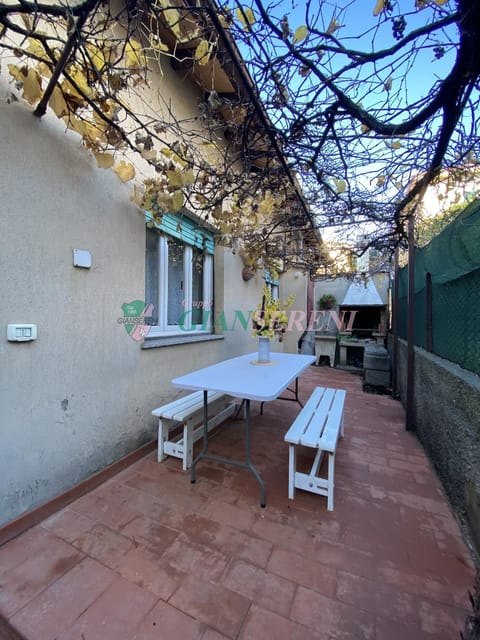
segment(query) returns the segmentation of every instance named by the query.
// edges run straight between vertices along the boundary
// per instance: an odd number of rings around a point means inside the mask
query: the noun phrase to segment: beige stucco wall
[[[123,316],[122,304],[145,296],[145,227],[142,215],[130,200],[130,186],[122,184],[113,172],[98,169],[93,158],[81,147],[77,134],[65,133],[62,123],[49,114],[39,121],[24,103],[7,104],[0,99],[0,194],[2,301],[0,308],[0,372],[1,440],[0,525],[55,496],[156,436],[156,425],[150,410],[181,393],[169,382],[177,375],[231,356],[256,350],[256,342],[238,320],[233,331],[235,311],[243,312],[245,319],[261,297],[263,273],[246,283],[241,279],[242,261],[228,249],[217,248],[215,258],[215,316],[224,312],[226,323],[217,322],[216,331],[225,337],[221,340],[145,349],[131,338],[117,319]],[[39,337],[34,342],[12,343],[5,340],[8,323],[36,323]],[[73,248],[90,251],[93,267],[84,270],[73,266]]]
[[[260,268],[251,280],[243,281],[241,274],[244,265],[240,259],[230,255],[225,268],[223,281],[224,283],[225,325],[228,329],[224,332],[225,338],[225,357],[239,353],[245,353],[257,350],[257,344],[251,330],[251,323],[244,329],[245,321],[250,318],[250,312],[254,311],[261,300],[264,283],[264,271]],[[307,324],[305,313],[307,289],[307,277],[299,271],[291,270],[280,275],[280,285],[279,289],[280,299],[283,304],[293,294],[294,300],[288,314],[294,313],[299,322],[292,322],[288,330],[284,335],[281,343],[276,337],[271,340],[271,352],[298,353],[298,342]],[[223,318],[219,314],[217,308],[217,327],[220,328]]]

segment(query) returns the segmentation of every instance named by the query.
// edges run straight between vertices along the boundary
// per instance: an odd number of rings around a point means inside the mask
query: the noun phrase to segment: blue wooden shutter
[[[155,223],[155,227],[161,231],[182,241],[190,245],[205,251],[210,254],[214,254],[214,238],[213,233],[206,229],[199,226],[193,221],[186,217],[167,213],[163,215],[160,225]],[[145,216],[147,222],[152,222],[152,215],[146,211]]]

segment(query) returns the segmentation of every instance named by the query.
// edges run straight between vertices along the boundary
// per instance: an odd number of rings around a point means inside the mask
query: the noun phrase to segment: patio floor
[[[258,403],[252,403],[252,459],[265,480],[267,507],[260,509],[258,484],[247,470],[208,463],[197,465],[197,483],[192,486],[178,459],[171,458],[159,465],[153,452],[37,526],[0,548],[0,614],[28,640],[216,640],[309,640],[451,640],[459,637],[469,607],[467,594],[474,584],[472,559],[436,477],[416,437],[404,430],[404,411],[392,397],[362,393],[361,377],[343,371],[311,366],[300,378],[300,397],[306,399],[316,384],[347,389],[344,441],[340,440],[336,461],[335,511],[327,512],[325,498],[299,491],[294,502],[287,499],[288,449],[282,437],[298,411],[297,403],[277,401],[265,405],[264,416],[259,416]],[[240,421],[231,420],[218,429],[211,444],[217,453],[241,458],[243,429]]]

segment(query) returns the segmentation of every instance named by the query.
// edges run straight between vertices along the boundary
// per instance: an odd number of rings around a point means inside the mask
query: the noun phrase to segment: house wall
[[[289,296],[293,294],[294,300],[289,312],[290,320],[288,330],[284,335],[283,344],[285,352],[290,353],[298,353],[298,342],[307,328],[309,319],[306,312],[307,308],[307,299],[308,277],[301,271],[293,269],[282,275],[280,282],[280,297],[283,302],[287,300]],[[295,319],[291,319],[291,314],[295,314]]]
[[[456,365],[420,348],[415,348],[415,371],[413,421],[418,436],[434,465],[453,507],[468,533],[479,555],[480,549],[480,378]],[[398,379],[398,392],[404,404],[406,396],[407,350],[405,341],[399,339],[397,375]]]
[[[50,114],[39,120],[33,116],[29,107],[22,103],[7,104],[0,99],[0,136],[2,151],[0,158],[0,211],[2,298],[0,309],[0,404],[1,408],[0,487],[0,525],[64,491],[156,436],[156,424],[150,410],[183,393],[172,386],[169,380],[188,371],[257,348],[249,332],[240,326],[215,329],[224,339],[147,349],[132,339],[118,321],[123,315],[121,304],[145,297],[145,226],[143,216],[130,200],[130,186],[122,184],[113,172],[98,169],[93,158],[81,148],[78,136],[64,130],[63,124]],[[218,246],[215,257],[216,313],[223,311],[230,320],[233,309],[254,309],[258,301],[263,281],[260,275],[246,284],[241,279],[242,260]],[[36,323],[39,337],[34,342],[12,343],[5,340],[8,323]],[[73,267],[73,248],[88,250],[92,256],[91,269]]]
[[[333,294],[337,302],[336,306],[337,308],[341,305],[351,283],[351,278],[339,277],[332,279],[322,279],[315,282],[314,298],[315,300],[315,308],[319,309],[319,299],[325,294]],[[372,279],[384,304],[388,304],[389,300],[388,298],[389,292],[390,278],[388,273],[383,272],[372,275]]]
[[[314,309],[319,310],[319,302],[321,297],[326,294],[332,294],[336,299],[336,304],[333,309],[338,313],[340,307],[344,299],[349,287],[352,282],[350,278],[342,277],[338,277],[333,279],[323,279],[315,281],[314,296]],[[372,274],[372,279],[383,302],[387,305],[389,304],[389,294],[390,278],[388,273],[383,273]],[[332,331],[336,331],[336,327],[333,321],[329,321],[328,329]]]
[[[257,350],[257,342],[252,335],[251,320],[251,312],[255,310],[261,300],[263,287],[265,282],[263,269],[258,269],[254,277],[246,282],[242,278],[241,273],[244,265],[240,259],[230,255],[223,265],[224,273],[222,280],[224,308],[216,304],[215,317],[217,330],[222,330],[225,336],[225,357],[239,353],[245,353]],[[271,352],[298,353],[298,341],[302,334],[306,321],[305,311],[306,307],[307,277],[299,272],[292,270],[281,274],[279,292],[281,303],[285,302],[290,295],[294,295],[294,301],[288,313],[297,313],[300,320],[292,325],[284,335],[281,343],[275,338],[271,340]],[[221,299],[217,292],[216,299]]]
[[[255,310],[262,296],[262,290],[264,283],[263,272],[260,268],[254,277],[246,283],[242,278],[242,271],[244,264],[241,258],[227,250],[221,249],[221,267],[219,263],[219,257],[215,257],[216,270],[222,273],[222,277],[218,277],[218,286],[222,288],[222,294],[216,290],[215,315],[215,330],[225,336],[225,343],[223,347],[224,358],[232,357],[241,353],[254,352],[258,346],[252,335],[251,320],[251,312]]]

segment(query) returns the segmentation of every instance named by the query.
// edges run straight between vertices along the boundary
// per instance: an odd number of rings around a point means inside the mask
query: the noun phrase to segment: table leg
[[[289,391],[294,394],[295,397],[292,398],[280,396],[276,399],[279,400],[293,401],[297,402],[303,409],[303,405],[299,398],[298,393],[298,378],[299,377],[295,378],[295,387],[296,388],[292,389],[288,387],[285,391]],[[263,415],[263,408],[264,402],[261,402],[260,413],[260,415]]]
[[[229,459],[214,455],[208,454],[208,396],[207,391],[204,391],[204,421],[203,446],[202,450],[199,454],[193,461],[191,467],[191,484],[195,483],[196,479],[195,473],[196,465],[201,459],[205,459],[248,469],[256,479],[260,486],[260,503],[261,507],[265,507],[265,487],[260,475],[252,463],[250,452],[250,400],[244,400],[245,440],[245,462]]]
[[[193,460],[191,467],[191,484],[195,483],[196,479],[195,474],[195,469],[196,465],[201,458],[206,454],[208,447],[208,391],[204,389],[203,394],[204,405],[203,412],[203,446],[202,450],[198,456]]]
[[[255,467],[253,465],[251,461],[250,452],[250,400],[247,399],[245,405],[245,425],[246,423],[245,432],[245,445],[246,465],[256,479],[260,486],[260,490],[261,496],[260,505],[263,509],[266,503],[265,500],[265,488],[264,483]]]

